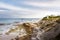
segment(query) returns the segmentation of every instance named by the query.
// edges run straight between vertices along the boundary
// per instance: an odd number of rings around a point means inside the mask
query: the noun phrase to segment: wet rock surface
[[[41,20],[36,23],[25,23],[21,24],[25,30],[26,31],[26,35],[22,36],[19,36],[19,35],[15,38],[10,40],[60,40],[60,16],[48,16],[46,17],[45,17]],[[18,27],[19,30],[20,26],[20,24]]]

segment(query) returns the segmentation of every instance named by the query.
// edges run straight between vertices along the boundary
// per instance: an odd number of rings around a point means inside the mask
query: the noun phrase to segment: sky
[[[0,0],[0,18],[41,18],[48,15],[60,15],[60,0]]]

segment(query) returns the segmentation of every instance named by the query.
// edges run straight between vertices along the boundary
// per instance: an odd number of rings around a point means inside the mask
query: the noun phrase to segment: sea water
[[[32,22],[37,22],[35,21],[39,20],[39,18],[0,18],[0,33],[4,32],[6,30],[12,26],[13,25],[9,25],[17,22],[17,23],[20,22],[18,23],[25,22],[29,22],[27,21]],[[1,25],[2,24],[4,25]]]
[[[0,18],[0,23],[9,23],[18,22],[22,22],[33,21],[31,22],[36,21],[40,18]]]

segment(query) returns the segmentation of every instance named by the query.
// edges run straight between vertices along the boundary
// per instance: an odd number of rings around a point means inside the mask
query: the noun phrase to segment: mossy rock
[[[47,16],[42,19],[43,20],[53,20],[60,19],[60,16],[56,16],[50,15],[52,16]]]

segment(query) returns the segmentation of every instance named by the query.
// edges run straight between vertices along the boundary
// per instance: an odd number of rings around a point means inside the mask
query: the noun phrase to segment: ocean
[[[18,22],[20,23],[23,22],[37,22],[35,21],[39,20],[39,18],[0,18],[0,34],[3,33],[7,30],[13,26],[9,24],[19,23]]]
[[[22,22],[33,21],[31,22],[39,20],[39,18],[0,18],[0,23],[11,23],[18,22]]]

